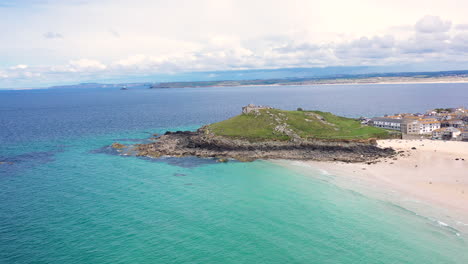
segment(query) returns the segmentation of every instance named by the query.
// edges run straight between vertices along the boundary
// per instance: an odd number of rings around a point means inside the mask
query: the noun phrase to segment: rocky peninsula
[[[138,156],[157,158],[163,156],[185,157],[192,156],[207,158],[215,158],[222,162],[232,158],[241,161],[251,161],[259,159],[281,159],[356,162],[372,162],[377,159],[395,155],[395,151],[390,148],[381,148],[377,146],[376,139],[394,137],[388,131],[379,128],[363,126],[356,120],[318,111],[304,111],[300,109],[296,111],[288,111],[251,105],[243,108],[242,114],[227,120],[202,127],[196,131],[186,131],[168,132],[158,137],[152,143],[131,145],[131,150]],[[113,143],[114,148],[123,148],[121,144]]]

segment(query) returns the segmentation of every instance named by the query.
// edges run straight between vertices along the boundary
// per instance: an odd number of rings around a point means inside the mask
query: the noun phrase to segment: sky
[[[468,1],[464,0],[325,0],[130,0],[0,0],[0,88],[34,87],[81,82],[118,79],[124,77],[128,80],[142,76],[173,75],[186,72],[304,67],[351,66],[394,66],[403,65],[400,70],[447,70],[468,69],[468,15]]]

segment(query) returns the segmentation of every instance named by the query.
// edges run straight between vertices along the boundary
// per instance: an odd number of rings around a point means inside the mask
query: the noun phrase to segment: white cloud
[[[362,37],[345,44],[339,45],[336,49],[336,53],[340,58],[345,59],[351,59],[349,58],[358,59],[380,59],[390,57],[394,55],[395,44],[395,40],[393,36],[387,35],[382,37],[376,36],[372,38]]]
[[[77,60],[73,60],[69,62],[69,66],[68,67],[71,71],[75,72],[86,71],[97,71],[104,70],[108,67],[107,66],[96,60],[86,59],[81,59]]]
[[[463,32],[454,36],[451,42],[451,48],[458,52],[468,53],[468,34],[467,32]]]
[[[132,0],[102,0],[96,1],[80,0],[62,1],[56,0],[36,1],[31,6],[20,0],[8,6],[0,6],[2,41],[0,48],[0,69],[2,80],[28,79],[37,83],[55,80],[76,80],[129,75],[144,75],[193,71],[264,68],[332,66],[341,65],[372,65],[409,64],[423,61],[468,59],[465,54],[468,49],[467,36],[462,33],[468,29],[468,18],[463,10],[468,10],[468,1],[450,0],[379,1],[378,5],[372,0],[349,1],[335,0],[322,1],[318,0],[202,0],[196,1],[182,0],[166,1]],[[4,82],[0,82],[0,88],[5,86]]]
[[[59,33],[51,32],[47,32],[43,34],[44,38],[51,39],[63,38],[63,35]]]
[[[139,54],[141,55],[135,55],[128,57],[124,59],[118,60],[115,64],[115,65],[123,67],[129,67],[146,64],[149,58],[147,56],[143,55]]]
[[[454,27],[458,30],[464,31],[468,30],[468,24],[459,24]]]
[[[435,33],[446,32],[450,30],[452,22],[447,20],[442,20],[440,17],[436,16],[426,15],[416,23],[415,28],[417,32],[424,33]]]
[[[10,67],[11,70],[23,70],[28,68],[28,65],[22,64],[21,64],[14,66]]]

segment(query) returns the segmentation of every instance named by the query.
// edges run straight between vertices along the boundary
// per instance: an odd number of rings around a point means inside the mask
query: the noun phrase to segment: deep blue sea
[[[377,200],[333,184],[319,171],[304,174],[264,161],[248,163],[232,162],[221,164],[208,159],[184,158],[147,159],[119,155],[106,146],[115,142],[140,143],[153,134],[171,130],[192,129],[239,114],[242,106],[251,103],[286,109],[315,109],[351,117],[374,116],[399,112],[422,112],[435,107],[468,106],[468,84],[394,84],[390,85],[348,85],[157,89],[100,89],[0,91],[0,218],[0,263],[309,263],[468,263],[468,241],[465,235],[434,223],[426,218],[386,201]]]

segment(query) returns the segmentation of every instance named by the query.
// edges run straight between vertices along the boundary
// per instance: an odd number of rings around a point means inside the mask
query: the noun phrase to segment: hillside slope
[[[218,136],[223,136],[242,139],[246,139],[251,141],[262,140],[279,140],[284,141],[289,140],[312,139],[344,140],[378,138],[389,138],[392,134],[387,130],[375,127],[364,126],[358,121],[354,119],[337,116],[327,112],[315,111],[290,111],[275,109],[262,109],[246,114],[241,114],[230,119],[209,125],[204,128],[208,133],[212,133]]]

